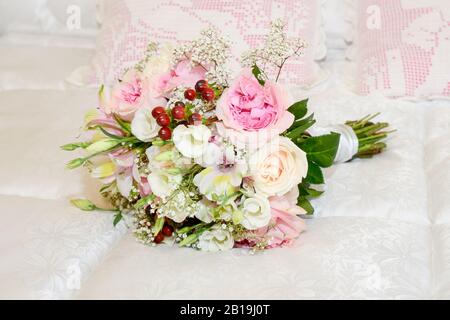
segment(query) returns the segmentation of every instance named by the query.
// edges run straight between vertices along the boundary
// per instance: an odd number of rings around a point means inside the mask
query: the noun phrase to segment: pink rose
[[[104,86],[100,93],[100,108],[107,114],[115,114],[121,117],[122,119],[130,121],[132,120],[136,111],[144,107],[153,107],[159,105],[165,105],[166,101],[160,98],[156,98],[150,95],[148,85],[146,81],[144,81],[140,73],[134,70],[129,70],[124,76],[121,82],[119,82],[110,90]]]
[[[290,105],[287,93],[283,88],[275,83],[268,81],[264,86],[260,85],[258,81],[252,73],[250,69],[245,69],[230,87],[224,91],[218,103],[216,111],[218,118],[223,121],[217,125],[220,134],[231,139],[234,142],[238,141],[246,143],[254,143],[256,138],[263,143],[288,129],[292,124],[295,119],[293,115],[287,111]]]
[[[272,247],[285,245],[289,245],[306,229],[306,225],[303,219],[298,216],[307,212],[304,209],[296,205],[299,192],[297,187],[293,188],[294,189],[284,196],[280,197],[273,197],[269,199],[272,211],[272,219],[271,223],[272,227],[269,228],[267,235],[270,239],[268,244]]]
[[[305,214],[305,210],[297,206],[298,189],[296,186],[291,192],[281,197],[271,197],[269,200],[271,207],[272,215],[272,219],[268,227],[258,230],[258,234],[270,240],[268,242],[270,248],[286,245],[290,245],[306,228],[306,225],[303,219],[302,219],[297,215]]]
[[[150,86],[158,95],[163,96],[177,87],[186,87],[193,88],[198,81],[205,79],[205,75],[206,71],[203,67],[199,66],[192,67],[188,59],[180,62],[176,65],[174,69],[164,74],[159,76],[152,80]]]

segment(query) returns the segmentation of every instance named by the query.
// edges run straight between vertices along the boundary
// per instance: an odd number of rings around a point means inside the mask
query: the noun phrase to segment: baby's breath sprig
[[[146,65],[149,60],[156,54],[158,50],[158,46],[159,46],[157,42],[150,42],[147,47],[145,52],[144,57],[141,61],[139,61],[135,67],[135,69],[141,72],[144,71]]]
[[[268,80],[270,75],[274,75],[276,83],[279,79],[283,68],[288,60],[293,57],[302,55],[306,46],[306,42],[299,38],[288,39],[286,33],[284,32],[285,24],[280,18],[272,23],[270,31],[262,48],[253,49],[243,54],[242,59],[242,66],[254,68],[256,65],[261,71],[261,76],[264,76]]]
[[[231,43],[227,38],[223,37],[217,29],[213,28],[208,28],[201,32],[201,36],[196,40],[182,44],[174,50],[174,55],[175,63],[186,59],[190,61],[193,66],[202,66],[206,72],[206,78],[210,83],[214,83],[218,85],[227,85],[230,76],[230,72],[227,67],[227,64],[231,55],[230,46],[231,48]]]

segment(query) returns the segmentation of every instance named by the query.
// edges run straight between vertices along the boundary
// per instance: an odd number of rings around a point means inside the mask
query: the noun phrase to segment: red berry
[[[190,116],[189,121],[189,123],[192,124],[196,125],[201,124],[202,120],[202,115],[201,115],[198,113],[194,113]]]
[[[194,101],[196,97],[196,91],[192,89],[187,89],[184,94],[184,97],[189,100],[192,101]]]
[[[195,90],[200,93],[201,93],[206,89],[208,88],[208,82],[205,80],[200,80],[196,83],[195,88]]]
[[[183,106],[175,106],[172,110],[172,114],[173,118],[178,119],[176,120],[181,120],[185,118],[185,107]]]
[[[183,107],[184,109],[185,105],[183,102],[179,101],[177,102],[176,102],[174,106],[177,107]]]
[[[161,232],[157,234],[154,239],[154,243],[158,244],[162,242],[164,240],[164,236]]]
[[[164,127],[169,125],[171,121],[169,116],[165,113],[160,115],[155,119],[160,126]]]
[[[172,135],[171,129],[168,127],[162,127],[159,131],[159,133],[158,134],[161,139],[165,141],[170,140]]]
[[[152,115],[155,119],[159,117],[161,115],[166,113],[165,109],[163,107],[159,106],[155,107],[152,111]]]
[[[171,237],[173,232],[173,228],[167,225],[163,227],[162,232],[164,236]]]
[[[202,93],[202,98],[207,101],[209,102],[213,101],[215,97],[215,93],[213,89],[209,88],[205,88]]]

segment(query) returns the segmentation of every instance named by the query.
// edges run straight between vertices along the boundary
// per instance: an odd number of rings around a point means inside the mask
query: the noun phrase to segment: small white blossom
[[[225,230],[219,225],[214,225],[211,229],[204,232],[199,238],[198,245],[197,245],[200,250],[212,252],[223,251],[232,249],[234,245],[234,240],[231,233],[229,231]]]

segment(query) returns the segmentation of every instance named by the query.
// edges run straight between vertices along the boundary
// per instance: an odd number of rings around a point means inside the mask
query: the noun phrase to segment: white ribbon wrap
[[[340,134],[340,138],[338,150],[334,162],[337,163],[343,163],[348,161],[352,159],[354,155],[358,154],[359,143],[358,139],[355,133],[351,127],[344,124],[340,124],[336,125],[332,125],[325,127],[314,127],[309,129],[308,132],[313,136],[317,136],[329,134],[332,132],[338,133]]]

